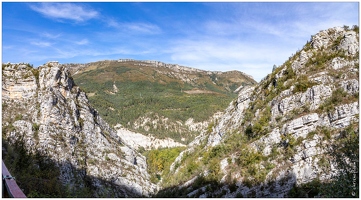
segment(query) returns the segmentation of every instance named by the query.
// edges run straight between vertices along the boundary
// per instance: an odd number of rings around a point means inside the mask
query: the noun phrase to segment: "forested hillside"
[[[199,130],[207,126],[209,119],[216,113],[223,110],[228,106],[229,102],[237,96],[235,90],[242,86],[255,84],[255,81],[250,77],[238,71],[226,72],[211,72],[153,61],[118,60],[116,61],[101,61],[84,65],[70,64],[68,65],[73,74],[74,79],[76,84],[86,91],[90,101],[109,124],[112,125],[120,124],[129,129],[146,134],[151,134],[159,138],[169,137],[179,142],[187,144],[195,138],[198,134]]]

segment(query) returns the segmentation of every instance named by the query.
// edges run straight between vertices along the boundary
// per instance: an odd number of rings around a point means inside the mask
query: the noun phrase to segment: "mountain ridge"
[[[185,67],[175,64],[167,64],[157,61],[140,61],[128,59],[121,60],[109,60],[80,65],[74,64],[64,64],[72,71],[75,82],[89,94],[89,99],[97,108],[106,121],[113,126],[120,124],[124,127],[136,132],[157,137],[159,139],[163,139],[166,130],[172,139],[178,142],[185,144],[189,143],[197,134],[195,132],[207,126],[209,119],[217,112],[225,108],[229,104],[227,103],[237,95],[233,92],[246,85],[257,83],[241,72],[214,72]],[[194,126],[188,123],[186,123],[191,121],[205,125],[199,126]],[[197,130],[193,127],[199,127]]]
[[[192,67],[185,66],[177,64],[172,64],[159,61],[155,60],[144,60],[128,59],[124,59],[120,58],[122,59],[112,60],[104,60],[86,63],[65,63],[63,64],[69,66],[69,68],[71,72],[71,74],[75,74],[77,73],[88,66],[99,62],[114,62],[114,61],[122,63],[123,62],[135,62],[139,64],[137,65],[144,66],[149,66],[162,67],[179,70],[184,71],[198,72],[219,73],[224,73],[239,72],[248,77],[251,79],[255,79],[252,76],[241,71],[236,70],[224,71],[220,71],[204,70]]]

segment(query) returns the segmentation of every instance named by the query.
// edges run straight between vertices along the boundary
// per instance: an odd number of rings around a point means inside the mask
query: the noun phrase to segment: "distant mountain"
[[[239,71],[221,72],[215,72],[207,71],[181,66],[174,64],[167,64],[157,61],[142,61],[127,59],[121,59],[119,60],[109,60],[83,64],[66,64],[73,75],[75,83],[86,92],[90,101],[108,123],[113,126],[120,124],[125,127],[134,131],[160,138],[170,137],[176,141],[186,144],[193,140],[198,134],[198,132],[208,126],[209,120],[214,114],[225,109],[231,100],[237,96],[236,90],[248,85],[252,85],[256,83],[253,78]]]

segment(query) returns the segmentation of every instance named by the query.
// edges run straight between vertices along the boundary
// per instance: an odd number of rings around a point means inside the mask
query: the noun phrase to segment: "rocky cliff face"
[[[339,141],[352,134],[358,134],[359,110],[359,43],[358,26],[352,30],[345,28],[337,27],[322,31],[312,36],[311,40],[298,52],[282,65],[275,69],[256,86],[242,88],[237,99],[233,101],[220,117],[214,120],[214,125],[198,137],[176,160],[171,167],[171,173],[175,176],[184,169],[188,168],[188,159],[195,160],[195,173],[189,175],[188,183],[177,188],[187,188],[182,195],[188,196],[211,197],[288,197],[292,188],[317,180],[324,182],[332,182],[343,170],[333,156],[339,149],[340,145],[345,146]],[[214,185],[214,180],[223,184],[218,188],[212,189]],[[173,187],[162,192],[175,191]],[[218,176],[214,175],[214,171],[218,172]]]
[[[93,189],[93,197],[131,197],[148,196],[156,191],[156,187],[149,180],[145,158],[127,145],[102,119],[96,110],[90,106],[86,94],[75,85],[67,68],[56,62],[50,62],[36,69],[26,64],[3,64],[2,73],[2,104],[3,110],[2,114],[3,138],[11,144],[18,140],[23,140],[28,152],[37,152],[55,162],[60,170],[59,178],[63,184],[73,188],[83,188],[86,184]]]

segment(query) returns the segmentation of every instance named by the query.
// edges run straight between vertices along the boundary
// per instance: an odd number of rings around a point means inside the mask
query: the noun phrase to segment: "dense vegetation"
[[[159,138],[170,137],[179,142],[186,143],[190,142],[197,134],[187,129],[184,124],[188,119],[193,118],[194,122],[201,122],[209,119],[212,115],[218,111],[222,111],[228,106],[229,102],[237,96],[233,91],[242,85],[252,84],[256,82],[238,72],[219,75],[214,73],[210,75],[204,72],[181,72],[177,75],[171,70],[167,68],[158,68],[147,66],[139,66],[132,62],[126,63],[109,62],[104,65],[99,62],[85,69],[80,73],[73,74],[75,81],[81,88],[87,92],[89,100],[107,122],[111,125],[121,124],[126,127],[142,133],[150,133]],[[143,126],[138,126],[134,125],[144,122],[145,118],[151,119],[148,121],[158,120],[157,125],[154,125],[150,122]],[[186,77],[193,80],[185,82],[181,77]]]
[[[242,176],[245,177],[244,183],[250,186],[256,185],[261,183],[266,180],[266,175],[275,167],[271,161],[277,158],[277,157],[281,152],[274,150],[269,156],[265,156],[249,147],[250,140],[243,134],[236,133],[232,133],[223,143],[214,147],[205,147],[206,143],[204,142],[191,151],[184,153],[180,162],[175,164],[175,170],[179,171],[175,173],[168,170],[168,171],[163,172],[162,177],[164,177],[162,184],[163,187],[171,190],[176,186],[186,182],[194,177],[198,176],[194,184],[192,184],[193,190],[194,188],[206,186],[198,182],[210,184],[210,186],[218,185],[224,175],[221,169],[220,162],[225,159],[226,159],[230,173],[226,177],[224,184],[233,187],[235,187],[236,180],[231,179],[231,174],[241,172]],[[206,169],[207,173],[207,177],[202,175]],[[168,195],[168,190],[162,191]],[[231,159],[229,155],[235,155]],[[160,197],[165,194],[159,193]],[[210,188],[209,191],[213,191]]]
[[[168,174],[170,166],[174,161],[181,151],[185,149],[184,147],[177,147],[173,148],[169,148],[157,149],[151,150],[146,152],[145,155],[147,157],[147,161],[148,171],[151,175],[151,181],[155,183],[156,183],[162,179],[162,175],[164,174]]]

